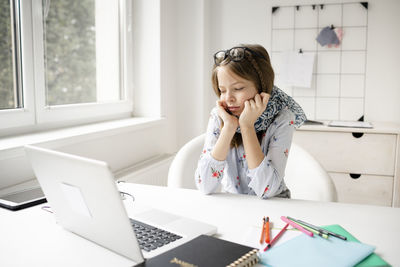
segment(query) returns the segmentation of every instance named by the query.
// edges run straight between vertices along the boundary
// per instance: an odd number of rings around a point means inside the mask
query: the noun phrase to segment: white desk
[[[259,227],[262,217],[268,215],[277,228],[284,225],[279,218],[283,214],[306,220],[317,225],[340,224],[362,242],[373,245],[377,247],[375,252],[388,262],[394,266],[400,266],[400,209],[396,208],[338,203],[326,203],[296,200],[281,199],[261,200],[254,196],[226,194],[204,195],[195,190],[180,189],[132,184],[121,185],[125,190],[134,194],[138,205],[143,203],[170,212],[204,221],[218,226],[218,237],[238,242],[243,241],[243,233],[250,227],[254,226]],[[127,266],[131,266],[131,261],[64,230],[56,224],[52,214],[43,210],[38,206],[16,212],[0,209],[0,266]],[[132,201],[128,198],[126,202],[128,213],[132,210]]]

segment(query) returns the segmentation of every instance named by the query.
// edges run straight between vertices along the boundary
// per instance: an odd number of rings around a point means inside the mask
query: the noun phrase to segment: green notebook
[[[362,261],[356,265],[354,266],[359,267],[377,267],[390,266],[390,264],[389,264],[376,254],[372,253]],[[344,236],[347,237],[349,241],[361,242],[358,240],[348,232],[345,229],[339,225],[329,225],[327,226],[323,226],[322,228]]]

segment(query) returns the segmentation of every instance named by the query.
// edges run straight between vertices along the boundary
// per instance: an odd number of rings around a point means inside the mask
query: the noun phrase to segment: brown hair
[[[245,51],[245,57],[240,61],[232,61],[230,57],[226,57],[218,66],[215,63],[212,72],[212,76],[211,78],[214,91],[218,97],[220,97],[220,93],[217,74],[219,66],[225,66],[227,69],[240,77],[253,82],[257,89],[258,93],[264,92],[271,94],[274,84],[274,73],[267,50],[263,46],[256,44],[245,44],[238,47],[245,47],[257,54],[255,55],[249,51]],[[242,139],[241,134],[235,133],[230,146],[237,146],[242,144]],[[257,136],[260,143],[264,132],[258,132]]]

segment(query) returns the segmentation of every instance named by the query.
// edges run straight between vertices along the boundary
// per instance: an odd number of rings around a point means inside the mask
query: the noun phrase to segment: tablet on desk
[[[11,210],[17,210],[29,207],[46,202],[46,199],[40,187],[36,187],[38,188],[32,188],[15,192],[0,196],[0,206]]]

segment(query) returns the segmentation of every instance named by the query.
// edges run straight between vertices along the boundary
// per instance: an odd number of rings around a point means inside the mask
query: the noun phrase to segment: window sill
[[[166,123],[166,119],[160,117],[158,118],[133,118],[117,120],[72,127],[36,133],[20,135],[20,136],[0,138],[0,160],[6,158],[20,156],[23,152],[23,146],[30,144],[32,145],[39,144],[45,144],[50,147],[64,146],[70,144],[77,143],[95,138],[115,135],[117,134],[145,129],[151,127],[162,125]]]

